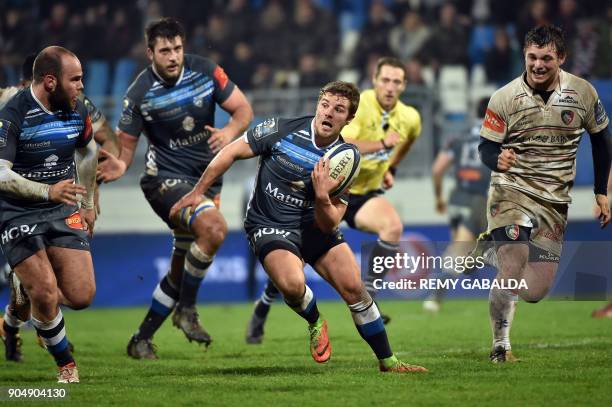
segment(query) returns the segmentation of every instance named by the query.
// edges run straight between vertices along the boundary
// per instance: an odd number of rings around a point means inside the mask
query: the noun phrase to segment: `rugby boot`
[[[64,366],[59,367],[59,371],[57,377],[57,383],[79,383],[79,376],[78,369],[75,363],[71,362]]]
[[[512,363],[519,362],[519,359],[514,356],[510,350],[506,350],[504,346],[499,345],[494,347],[489,356],[490,361],[493,363],[503,363],[507,362]]]
[[[488,266],[498,267],[497,257],[494,243],[492,235],[490,232],[482,232],[478,237],[474,249],[470,252],[468,256],[474,258],[480,257],[484,259],[485,264],[490,265]],[[472,269],[464,271],[464,274],[468,274],[471,272],[478,270],[478,268],[474,267]]]
[[[602,308],[593,311],[592,316],[594,318],[612,318],[612,302],[609,302],[607,305]]]
[[[261,344],[263,340],[264,332],[264,327],[266,320],[265,318],[261,318],[254,313],[253,314],[250,321],[247,327],[246,336],[246,344]]]
[[[130,340],[127,346],[127,354],[131,357],[135,359],[158,359],[158,356],[156,354],[156,346],[152,343],[151,339],[141,339],[134,335],[133,335]]]
[[[379,361],[379,370],[382,372],[405,373],[415,373],[428,372],[428,369],[421,366],[415,365],[411,365],[398,359],[394,354],[390,357]]]
[[[211,336],[208,333],[201,325],[199,319],[198,314],[195,307],[177,307],[172,317],[172,321],[174,326],[182,330],[189,341],[195,341],[198,343],[202,343],[207,347],[211,344],[212,340]]]
[[[6,331],[5,334],[2,338],[5,348],[5,359],[8,361],[21,362],[23,358],[21,350],[22,344],[22,340],[19,333],[12,334]]]
[[[317,363],[325,363],[330,359],[332,350],[327,331],[327,324],[325,320],[320,319],[313,324],[309,324],[310,344],[310,349],[312,357]]]

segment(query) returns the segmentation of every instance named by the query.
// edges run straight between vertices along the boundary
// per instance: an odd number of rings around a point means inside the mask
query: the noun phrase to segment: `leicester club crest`
[[[518,225],[509,225],[505,227],[506,236],[507,235],[509,239],[513,240],[517,240],[519,236],[519,232],[520,230]]]
[[[570,110],[563,110],[561,113],[561,118],[564,124],[567,125],[568,125],[573,121],[574,117],[574,112]]]

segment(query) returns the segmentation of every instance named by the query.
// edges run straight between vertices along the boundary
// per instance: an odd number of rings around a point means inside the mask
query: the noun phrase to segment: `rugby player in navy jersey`
[[[171,312],[175,309],[172,319],[174,325],[181,329],[189,340],[209,346],[211,337],[200,324],[195,305],[199,288],[216,252],[225,238],[227,225],[218,208],[222,182],[220,177],[207,191],[206,197],[192,212],[170,217],[170,208],[185,194],[190,191],[217,152],[245,130],[252,119],[253,112],[243,93],[213,61],[194,55],[184,54],[184,30],[177,20],[165,18],[150,24],[146,29],[147,55],[153,64],[141,72],[129,88],[123,101],[124,108],[118,127],[122,150],[118,159],[102,150],[100,154],[108,158],[98,168],[98,179],[107,182],[119,178],[131,163],[141,132],[146,135],[149,145],[146,157],[146,167],[140,183],[146,198],[157,215],[165,221],[174,234],[174,243],[170,271],[155,288],[151,306],[143,322],[128,344],[127,354],[136,359],[157,359],[152,340],[153,335]],[[225,128],[214,128],[214,114],[217,103],[232,116]]]
[[[18,362],[22,361],[21,341],[19,330],[30,318],[30,302],[14,272],[10,271],[8,277],[10,288],[10,300],[5,309],[4,318],[0,317],[0,334],[5,346],[5,360]],[[120,150],[119,140],[102,112],[82,93],[78,96],[87,109],[90,117],[94,139],[100,146],[113,154],[118,155]],[[5,106],[11,98],[21,90],[31,85],[33,78],[33,65],[37,54],[31,54],[26,57],[22,65],[21,81],[18,85],[0,89],[0,109]],[[94,198],[96,214],[100,214],[97,183]],[[60,298],[60,303],[64,303],[62,293],[58,290]],[[4,324],[8,325],[9,334],[5,334]],[[44,347],[44,342],[38,337],[40,345]],[[73,345],[69,342],[69,348],[73,352]]]
[[[306,284],[303,271],[304,263],[310,264],[326,281],[330,283],[348,305],[358,331],[378,358],[381,371],[404,372],[423,372],[426,368],[407,364],[397,359],[391,350],[384,325],[378,309],[362,283],[359,268],[352,252],[339,230],[338,226],[347,207],[348,193],[333,199],[329,194],[343,179],[333,180],[329,174],[329,161],[322,158],[326,151],[344,142],[339,133],[354,116],[359,104],[359,91],[353,84],[337,81],[325,85],[320,92],[315,115],[291,119],[269,118],[223,149],[208,166],[194,188],[172,207],[171,214],[175,216],[186,210],[192,211],[204,202],[206,194],[218,178],[237,160],[259,156],[259,167],[253,193],[246,212],[245,228],[251,247],[276,287],[280,290],[287,304],[308,323],[311,355],[317,363],[326,363],[332,355],[326,322],[319,313],[314,294]]]
[[[83,89],[81,64],[76,56],[64,47],[52,46],[41,51],[34,62],[32,85],[16,94],[0,112],[0,245],[10,265],[19,278],[31,302],[33,324],[59,368],[58,383],[73,383],[79,381],[78,370],[69,348],[62,314],[59,304],[58,289],[63,293],[64,302],[74,309],[82,309],[90,304],[95,293],[95,280],[89,245],[95,222],[94,195],[97,155],[90,118],[86,106],[77,98]],[[77,173],[80,184],[74,183]]]

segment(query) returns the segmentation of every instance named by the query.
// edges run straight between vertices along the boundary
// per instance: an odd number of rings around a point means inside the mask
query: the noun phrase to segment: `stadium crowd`
[[[393,55],[408,63],[409,83],[426,83],[421,67],[427,67],[436,76],[443,65],[461,65],[469,69],[475,65],[483,65],[489,82],[499,85],[511,80],[522,68],[520,45],[527,29],[537,24],[551,22],[565,29],[569,45],[569,57],[564,67],[568,71],[587,78],[608,78],[612,76],[611,49],[612,2],[605,0],[579,2],[575,0],[522,0],[511,2],[484,0],[441,1],[437,0],[298,0],[291,2],[276,0],[213,0],[194,2],[183,0],[142,0],[134,3],[112,0],[83,2],[74,0],[43,2],[31,0],[1,0],[0,35],[0,86],[15,84],[19,78],[19,67],[25,56],[52,44],[62,45],[74,51],[83,60],[86,72],[92,61],[102,63],[110,77],[102,93],[111,94],[114,69],[121,60],[135,61],[133,75],[148,63],[140,51],[143,47],[142,30],[147,23],[162,16],[172,15],[185,22],[189,52],[207,56],[223,66],[236,83],[243,90],[294,87],[315,87],[350,71],[362,86],[367,84],[376,60],[382,56]]]

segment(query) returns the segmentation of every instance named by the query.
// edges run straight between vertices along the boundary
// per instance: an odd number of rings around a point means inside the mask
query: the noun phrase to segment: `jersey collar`
[[[171,85],[162,78],[158,73],[155,68],[154,64],[150,64],[154,75],[160,83],[164,84],[165,85]],[[178,79],[177,80],[172,86],[174,86],[178,85],[182,81],[184,73],[185,67],[184,63],[180,74]]]
[[[30,93],[32,97],[34,100],[45,113],[50,114],[54,114],[54,113],[45,107],[39,99],[38,99],[33,91],[32,86],[29,86]]]
[[[526,72],[522,72],[524,73],[521,76],[521,82],[522,86],[527,94],[533,98],[534,94],[535,90],[527,83],[526,76]],[[563,87],[562,85],[564,82],[566,75],[564,71],[560,69],[559,76],[559,81],[553,90],[553,91],[559,95],[561,95],[561,91]]]

